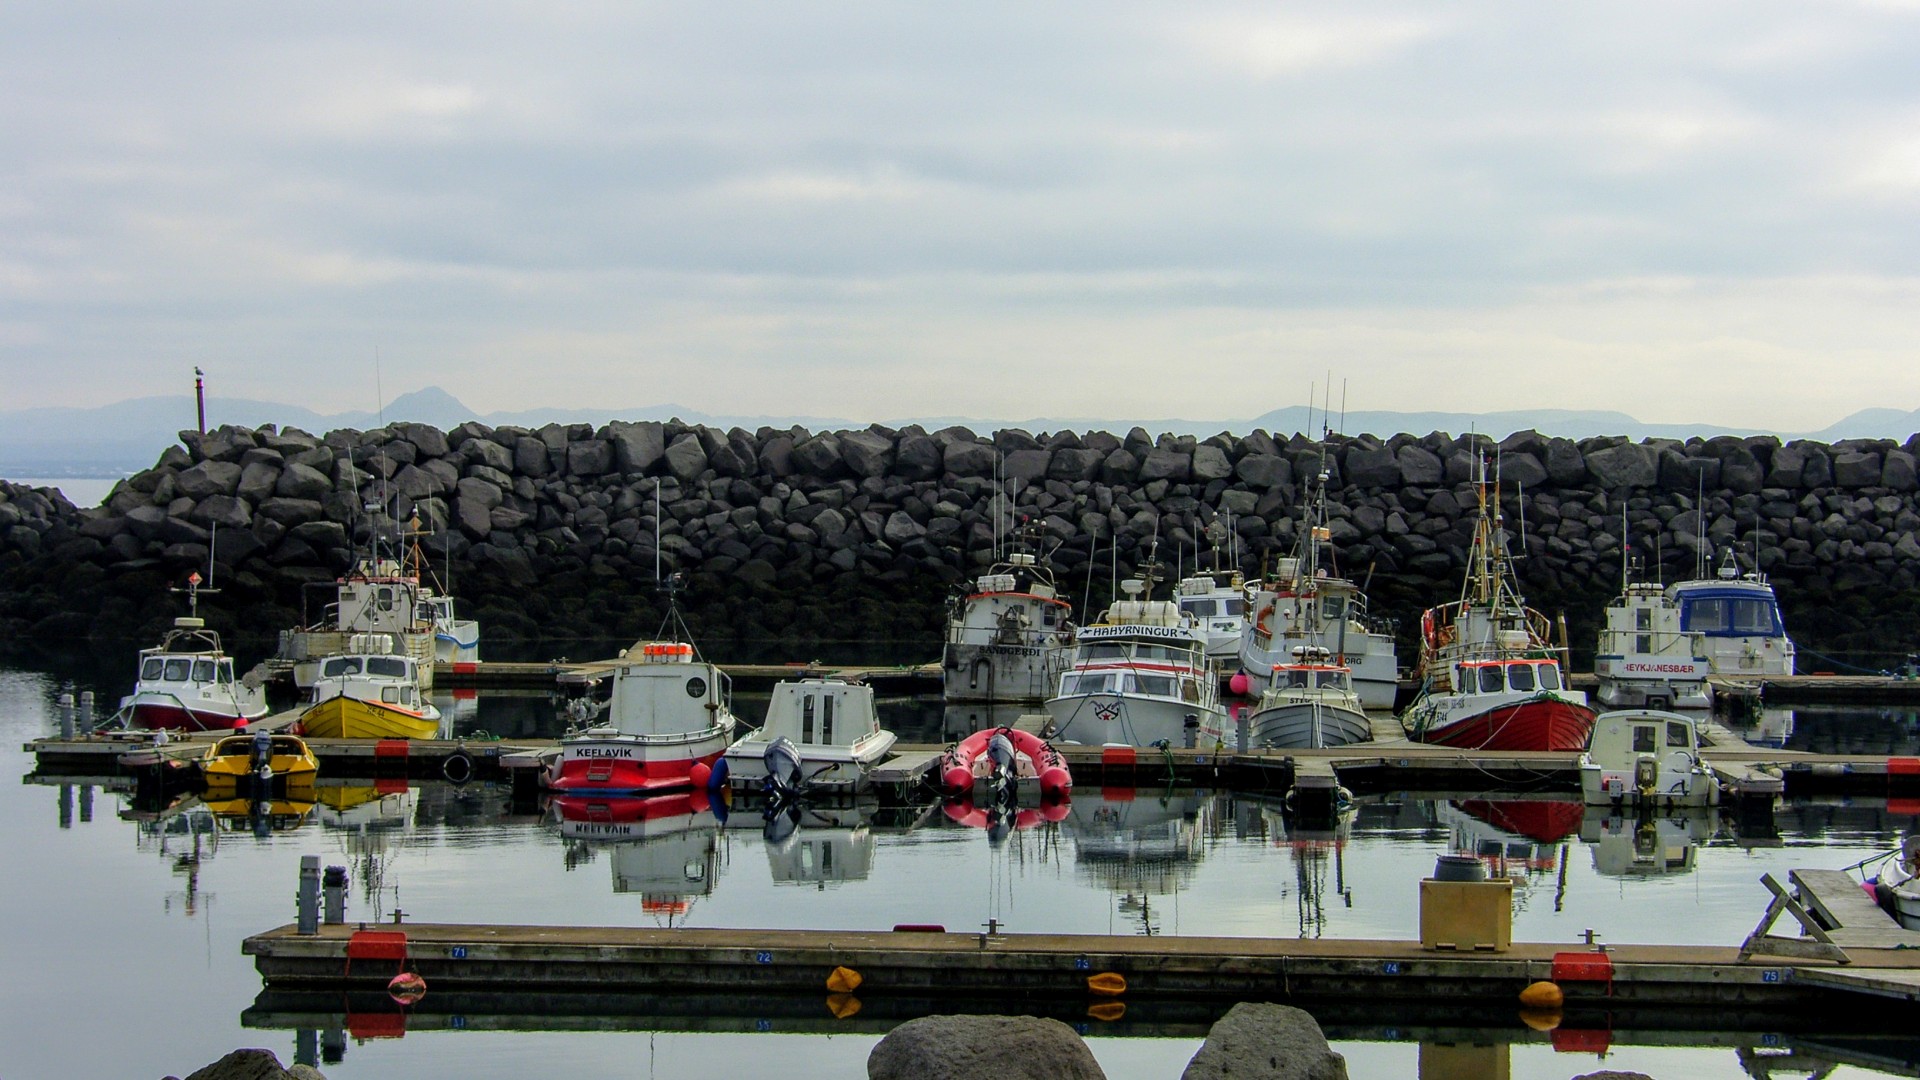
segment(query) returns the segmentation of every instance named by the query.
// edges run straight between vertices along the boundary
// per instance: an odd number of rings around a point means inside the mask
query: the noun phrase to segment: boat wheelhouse
[[[1175,595],[1179,609],[1200,631],[1206,642],[1206,656],[1216,661],[1229,662],[1238,656],[1247,624],[1248,601],[1245,583],[1238,572],[1216,571],[1183,578],[1176,584]]]
[[[1130,579],[1121,585],[1130,598],[1113,602],[1099,623],[1079,628],[1071,664],[1045,707],[1057,739],[1096,744],[1122,744],[1141,748],[1163,745],[1174,747],[1223,745],[1231,736],[1219,698],[1218,674],[1206,657],[1204,638],[1172,601],[1133,598],[1150,591],[1150,583]]]
[[[396,643],[396,652],[417,661],[421,689],[430,690],[436,651],[434,607],[423,603],[429,592],[422,585],[416,572],[407,570],[397,559],[359,559],[351,571],[330,585],[309,587],[333,589],[334,598],[324,606],[320,619],[280,633],[278,660],[291,664],[295,685],[303,691],[311,688],[320,677],[323,660],[350,651],[350,640],[358,635],[381,634]]]
[[[1756,572],[1741,573],[1729,548],[1715,577],[1680,582],[1666,589],[1666,598],[1677,608],[1680,632],[1698,635],[1700,650],[1708,665],[1708,675],[1792,675],[1795,670],[1795,645],[1786,634],[1774,591],[1764,575]]]
[[[970,590],[951,601],[943,653],[943,689],[947,702],[1044,702],[1064,667],[1073,636],[1070,605],[1060,597],[1049,570],[1030,553],[1014,553],[977,579]]]
[[[686,787],[705,788],[713,766],[732,741],[737,721],[731,710],[731,680],[715,666],[697,657],[693,645],[680,641],[652,641],[635,645],[623,653],[624,663],[612,670],[610,696],[603,723],[564,735],[544,777],[548,788],[565,793],[655,793]]]
[[[1296,648],[1323,649],[1338,663],[1350,668],[1363,708],[1391,709],[1395,704],[1399,674],[1391,628],[1370,618],[1364,588],[1341,575],[1332,545],[1326,494],[1329,475],[1322,471],[1312,497],[1305,504],[1292,555],[1278,560],[1274,572],[1251,589],[1250,616],[1243,631],[1238,657],[1251,694],[1266,690],[1275,666],[1292,662]]]

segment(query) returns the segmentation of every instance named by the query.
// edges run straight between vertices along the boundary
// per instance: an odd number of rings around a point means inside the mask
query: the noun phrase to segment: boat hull
[[[1363,708],[1387,710],[1394,708],[1399,688],[1397,661],[1391,640],[1383,635],[1366,634],[1362,640],[1350,635],[1345,643],[1348,651],[1340,652],[1338,634],[1296,634],[1283,637],[1278,648],[1264,647],[1250,631],[1243,635],[1239,656],[1241,667],[1248,680],[1248,693],[1256,698],[1272,686],[1272,670],[1275,665],[1293,662],[1295,648],[1325,648],[1351,670],[1353,685]],[[1357,643],[1364,646],[1364,651],[1354,651]]]
[[[1418,741],[1464,749],[1577,752],[1584,749],[1595,720],[1595,712],[1587,706],[1555,698],[1535,698],[1515,703],[1498,704],[1417,733]]]
[[[1372,740],[1372,723],[1365,714],[1342,706],[1308,702],[1296,702],[1261,709],[1248,716],[1248,744],[1250,748],[1307,749],[1339,746]]]
[[[362,739],[431,739],[439,733],[439,717],[416,714],[380,703],[368,702],[345,696],[336,696],[317,703],[303,713],[299,722],[302,732],[308,737]]]
[[[195,708],[172,699],[142,700],[141,695],[135,695],[125,706],[129,711],[131,727],[154,730],[211,731],[231,729],[268,715],[264,706],[256,712],[242,714],[207,708]]]
[[[1069,650],[1061,647],[993,644],[948,643],[943,659],[943,691],[946,701],[955,703],[1042,702],[1052,693],[1059,676],[1065,670]]]
[[[1172,749],[1193,746],[1208,748],[1232,744],[1233,736],[1224,709],[1173,699],[1109,692],[1052,698],[1045,705],[1058,740],[1097,745],[1113,744],[1147,748],[1163,740]],[[1198,727],[1188,727],[1185,720],[1191,714],[1198,722]]]
[[[883,730],[876,735],[851,746],[798,746],[801,756],[800,766],[808,788],[845,792],[862,790],[868,786],[870,771],[889,755],[896,741],[895,733]],[[766,780],[765,751],[770,742],[755,733],[733,744],[725,753],[728,782],[735,787],[758,786]]]
[[[697,786],[693,776],[696,765],[710,770],[726,749],[729,729],[716,728],[699,736],[662,740],[639,736],[584,737],[565,740],[546,777],[546,786],[553,791],[572,794],[610,794],[663,792]]]

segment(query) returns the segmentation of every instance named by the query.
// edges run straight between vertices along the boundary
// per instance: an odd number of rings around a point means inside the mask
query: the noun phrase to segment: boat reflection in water
[[[1554,882],[1554,910],[1562,908],[1567,874],[1565,841],[1578,833],[1586,807],[1577,798],[1568,800],[1517,799],[1503,800],[1458,800],[1433,804],[1437,823],[1449,828],[1449,851],[1475,857],[1486,865],[1488,876],[1510,878],[1514,883],[1515,909],[1526,909],[1538,883],[1550,877]]]
[[[948,741],[958,741],[978,731],[1014,726],[1023,715],[1039,711],[1037,707],[1018,704],[997,704],[972,703],[968,704],[947,704],[943,711],[941,721],[941,739]]]
[[[1153,898],[1173,895],[1189,885],[1205,848],[1206,825],[1216,804],[1212,794],[1108,788],[1078,793],[1062,818],[1062,828],[1073,841],[1076,875],[1102,887],[1115,897],[1119,912],[1137,923],[1139,934],[1152,935],[1162,932]]]
[[[1650,877],[1692,872],[1699,846],[1718,831],[1718,811],[1711,808],[1678,809],[1655,815],[1618,814],[1601,807],[1587,808],[1580,827],[1580,840],[1590,847],[1595,872],[1610,877]]]
[[[759,828],[762,833],[772,884],[810,886],[823,890],[829,886],[869,879],[878,842],[869,823],[878,808],[872,801],[847,798],[836,800],[787,800],[769,807],[764,815],[739,813],[729,816],[726,827]]]
[[[668,927],[687,917],[696,899],[712,894],[722,866],[721,823],[715,812],[724,812],[724,803],[712,803],[703,789],[648,797],[581,795],[557,795],[547,801],[547,823],[566,841],[565,864],[569,871],[606,853],[615,894],[639,894],[643,912],[656,916]]]
[[[1795,714],[1794,709],[1762,706],[1749,721],[1731,721],[1730,725],[1748,744],[1770,748],[1785,748],[1795,731]]]
[[[1294,874],[1294,889],[1300,938],[1321,938],[1327,930],[1326,901],[1330,874],[1333,895],[1339,897],[1345,907],[1352,908],[1352,895],[1345,879],[1344,852],[1359,805],[1352,798],[1337,800],[1331,816],[1313,820],[1288,808],[1284,802],[1258,800],[1259,813],[1273,847],[1287,849]]]

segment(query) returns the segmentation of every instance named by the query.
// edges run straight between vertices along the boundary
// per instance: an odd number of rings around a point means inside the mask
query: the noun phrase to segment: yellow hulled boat
[[[306,789],[306,801],[311,801],[311,791],[319,767],[317,759],[301,738],[294,735],[258,733],[226,736],[214,743],[200,763],[202,777],[210,797],[217,798],[232,792],[241,792],[262,781],[270,782],[279,790]]]
[[[323,700],[308,708],[301,716],[300,723],[303,732],[310,737],[366,739],[431,739],[439,733],[439,715],[429,704],[426,713],[398,706],[341,695]]]

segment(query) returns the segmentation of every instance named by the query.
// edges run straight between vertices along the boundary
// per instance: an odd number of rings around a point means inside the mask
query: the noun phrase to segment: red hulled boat
[[[1526,606],[1514,583],[1511,560],[1505,548],[1497,485],[1490,500],[1483,466],[1478,492],[1480,511],[1460,601],[1427,610],[1422,619],[1419,669],[1421,693],[1399,718],[1411,739],[1465,749],[1540,751],[1578,751],[1585,747],[1596,716],[1583,693],[1568,689],[1563,673],[1564,647],[1549,643],[1547,617]]]
[[[605,723],[567,733],[547,770],[546,787],[564,793],[645,793],[708,785],[712,768],[732,740],[736,722],[730,708],[730,682],[718,668],[695,657],[692,645],[682,642],[646,642],[628,650],[625,664],[614,670]]]

